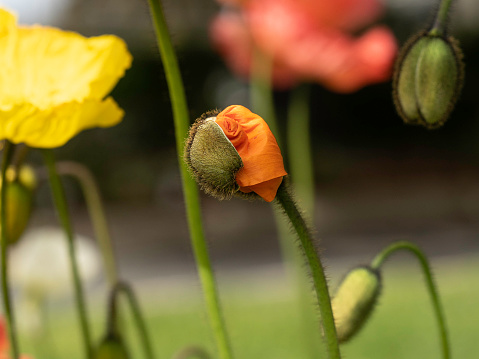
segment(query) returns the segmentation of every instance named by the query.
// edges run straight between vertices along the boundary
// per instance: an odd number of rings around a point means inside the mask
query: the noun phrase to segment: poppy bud
[[[345,342],[358,332],[372,312],[373,308],[380,293],[381,282],[379,272],[369,267],[361,266],[350,271],[343,280],[340,285],[335,296],[332,301],[332,305],[338,338],[339,342]]]
[[[397,61],[393,82],[393,91],[394,101],[398,112],[405,122],[411,124],[420,124],[430,129],[438,128],[446,121],[458,98],[463,85],[464,67],[462,60],[462,53],[456,40],[451,37],[444,37],[425,32],[421,32],[405,44]]]
[[[93,358],[96,359],[128,359],[129,357],[128,353],[124,344],[120,337],[116,335],[110,335],[106,336],[95,351]]]
[[[243,163],[238,153],[221,128],[215,121],[217,115],[220,111],[212,111],[205,114],[197,120],[191,128],[185,151],[185,160],[199,185],[202,190],[211,195],[220,199],[228,199],[239,190],[239,186],[236,182],[235,177],[239,170],[243,167]]]
[[[14,243],[20,238],[26,227],[30,217],[33,205],[34,191],[36,187],[36,178],[33,170],[29,166],[24,166],[18,171],[13,167],[8,168],[6,174],[6,213],[7,235],[9,243]]]
[[[260,196],[268,202],[272,201],[283,178],[287,174],[284,169],[283,160],[279,147],[271,131],[265,121],[259,116],[253,113],[243,106],[233,105],[220,112],[219,111],[209,112],[200,117],[191,127],[184,154],[185,160],[196,180],[204,191],[220,199],[227,199],[235,195],[250,197]]]

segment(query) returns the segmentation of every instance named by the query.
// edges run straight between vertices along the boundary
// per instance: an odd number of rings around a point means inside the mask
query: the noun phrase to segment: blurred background
[[[479,321],[477,281],[479,253],[479,110],[476,85],[479,81],[479,4],[472,0],[455,2],[450,31],[460,42],[466,65],[466,77],[463,92],[450,118],[442,128],[430,131],[423,128],[404,125],[394,109],[390,81],[370,85],[348,94],[337,93],[310,81],[311,136],[313,147],[316,196],[314,222],[333,285],[352,266],[370,261],[378,251],[395,240],[410,240],[421,246],[430,257],[440,285],[445,286],[446,313],[451,322],[453,342],[458,357],[475,358],[479,348],[474,339]],[[206,325],[186,224],[175,146],[173,123],[168,92],[146,1],[118,0],[5,0],[0,3],[18,13],[20,23],[52,25],[91,36],[112,33],[125,39],[134,57],[133,64],[111,94],[126,112],[123,122],[111,129],[86,130],[56,151],[58,159],[78,161],[90,168],[99,182],[106,207],[122,276],[139,287],[145,301],[158,317],[168,314],[173,301],[190,302],[188,316],[197,311],[202,325]],[[235,199],[224,202],[202,195],[205,229],[221,289],[225,289],[226,317],[233,323],[242,317],[235,316],[244,298],[257,298],[262,305],[280,297],[287,301],[293,296],[284,269],[271,205],[261,202],[248,202]],[[249,82],[233,74],[211,42],[209,26],[222,7],[212,0],[164,0],[164,9],[178,54],[192,121],[208,110],[235,104],[249,105]],[[350,347],[350,358],[434,357],[436,334],[431,313],[423,322],[431,322],[430,327],[423,327],[422,318],[410,323],[419,305],[427,307],[428,299],[421,286],[421,275],[413,260],[399,254],[391,267],[391,283],[385,287],[384,309],[395,313],[405,302],[412,318],[398,318],[390,339],[403,341],[394,348],[395,356],[367,349],[386,338],[376,336],[382,325],[391,325],[385,313],[382,320],[374,318],[360,345]],[[384,2],[384,13],[375,23],[386,24],[400,43],[429,23],[437,6],[436,1],[389,0]],[[66,178],[65,182],[77,233],[92,238],[93,233],[80,189],[74,182]],[[39,189],[36,211],[29,229],[56,224],[48,186]],[[292,88],[274,90],[274,99],[281,133],[285,136],[287,110]],[[272,354],[256,343],[239,357],[296,358],[281,347]],[[98,283],[92,287],[95,313],[102,311],[104,289]],[[234,336],[240,343],[245,334],[240,330],[253,324],[243,317],[244,323],[232,325]],[[172,335],[183,332],[177,319],[162,319]],[[422,337],[406,331],[415,325],[421,328]],[[426,349],[411,357],[425,337]],[[206,333],[197,335],[211,346],[211,340]],[[41,159],[33,152],[30,160],[39,164]],[[276,326],[264,321],[265,331]],[[278,320],[278,313],[285,312],[279,309],[271,315]],[[285,340],[284,346],[295,345],[292,340]],[[408,339],[414,348],[407,352]]]

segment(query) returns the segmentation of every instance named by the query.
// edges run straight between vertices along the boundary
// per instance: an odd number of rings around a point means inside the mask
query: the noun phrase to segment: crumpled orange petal
[[[278,145],[274,136],[265,121],[259,116],[253,113],[248,109],[239,105],[233,105],[228,107],[218,114],[216,118],[216,122],[222,129],[237,151],[241,158],[244,166],[238,173],[236,177],[236,181],[240,187],[240,190],[246,193],[253,191],[263,198],[265,201],[270,202],[275,198],[277,190],[282,181],[283,176],[288,175],[284,168],[283,159]]]

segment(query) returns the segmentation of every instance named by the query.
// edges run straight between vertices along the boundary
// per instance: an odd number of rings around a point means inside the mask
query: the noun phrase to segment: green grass
[[[386,264],[383,273],[383,292],[378,305],[372,317],[356,338],[342,347],[343,358],[356,359],[401,359],[405,358],[434,359],[441,357],[438,334],[429,298],[422,281],[422,275],[416,262],[405,257],[401,257]],[[286,359],[307,358],[305,347],[299,335],[299,314],[287,279],[282,276],[265,275],[251,271],[250,275],[220,277],[221,295],[227,324],[230,331],[236,358],[247,359]],[[168,290],[150,285],[137,285],[158,359],[169,359],[178,349],[191,344],[200,344],[213,353],[213,343],[207,324],[198,284],[185,282]],[[453,358],[474,359],[479,356],[479,257],[475,255],[447,260],[432,260],[450,331]],[[52,313],[51,334],[40,340],[35,340],[27,336],[22,336],[23,352],[35,354],[37,359],[83,359],[78,334],[78,325],[71,307],[56,310]],[[104,299],[91,302],[91,317],[94,324],[94,336],[99,339],[104,325]],[[124,321],[133,358],[143,358],[134,329],[130,324],[130,317],[126,314]],[[55,351],[42,356],[40,350],[48,345],[54,345]],[[342,273],[332,272],[333,287]],[[347,269],[356,263],[349,263]]]

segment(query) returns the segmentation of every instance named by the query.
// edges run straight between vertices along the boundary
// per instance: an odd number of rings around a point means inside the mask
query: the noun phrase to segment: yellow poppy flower
[[[113,35],[86,38],[76,33],[50,27],[34,26],[17,26],[16,16],[0,7],[0,140],[7,139],[14,143],[24,143],[32,147],[43,148],[52,148],[61,146],[82,130],[95,127],[109,127],[121,122],[124,112],[111,97],[105,98],[131,64],[132,58],[123,40]]]

